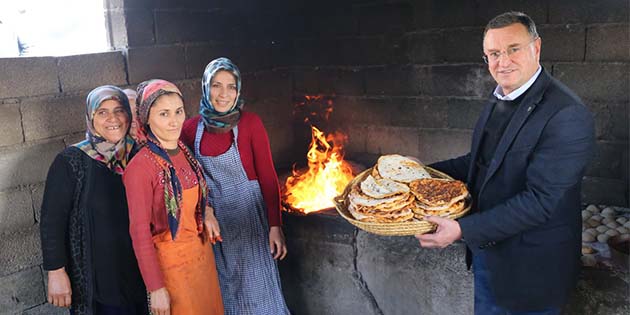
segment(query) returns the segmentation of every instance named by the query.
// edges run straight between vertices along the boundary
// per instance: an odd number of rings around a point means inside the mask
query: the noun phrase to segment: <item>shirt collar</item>
[[[540,65],[535,73],[527,82],[517,89],[513,91],[507,95],[503,96],[501,87],[499,86],[496,87],[493,93],[499,100],[508,101],[514,100],[523,94],[535,81],[543,69]]]

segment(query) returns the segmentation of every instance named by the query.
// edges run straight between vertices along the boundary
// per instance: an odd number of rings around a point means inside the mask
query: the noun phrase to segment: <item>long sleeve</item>
[[[437,162],[429,165],[431,167],[447,174],[454,178],[454,179],[466,182],[468,171],[470,167],[470,153],[456,158]]]
[[[471,249],[476,250],[477,246],[493,241],[500,241],[514,235],[543,224],[550,218],[554,216],[558,206],[570,192],[578,187],[587,164],[592,157],[594,149],[594,130],[592,116],[584,106],[577,105],[567,107],[555,114],[547,124],[541,137],[541,141],[531,155],[525,174],[526,178],[525,189],[512,197],[493,207],[466,217],[459,219],[463,236]]]
[[[251,143],[255,170],[261,189],[264,201],[267,207],[268,218],[270,226],[281,226],[280,193],[279,182],[272,158],[268,136],[262,122],[257,115],[251,122],[252,134]]]
[[[74,191],[76,184],[76,179],[71,167],[63,156],[58,154],[49,169],[46,181],[41,211],[40,233],[43,258],[43,266],[44,270],[53,270],[58,269],[67,265],[67,230],[69,218],[69,214],[74,204]]]
[[[130,225],[129,230],[133,245],[134,250],[142,276],[148,291],[153,291],[158,289],[164,287],[164,280],[157,254],[152,238],[151,221],[153,208],[154,188],[151,175],[153,174],[151,168],[147,166],[140,152],[131,162],[127,167],[123,175],[123,182],[125,186],[128,204]]]

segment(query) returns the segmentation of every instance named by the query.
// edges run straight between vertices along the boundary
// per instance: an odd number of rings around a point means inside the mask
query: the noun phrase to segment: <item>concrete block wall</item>
[[[89,90],[99,85],[108,84],[128,86],[125,57],[120,51],[102,53],[76,56],[56,57],[6,58],[0,59],[0,107],[2,111],[0,122],[0,207],[0,314],[59,314],[68,313],[60,309],[45,305],[45,274],[41,267],[42,262],[39,233],[40,209],[44,183],[48,169],[56,154],[64,148],[84,138],[85,126],[85,98]]]
[[[628,152],[630,91],[630,44],[629,3],[623,0],[598,2],[596,6],[588,1],[431,1],[348,1],[336,4],[331,11],[325,3],[305,3],[299,11],[301,19],[328,25],[320,29],[295,27],[291,61],[295,95],[318,94],[334,97],[333,126],[349,133],[349,157],[370,164],[381,154],[392,153],[412,154],[427,163],[468,152],[470,140],[469,134],[486,99],[495,84],[481,59],[483,27],[492,17],[509,10],[520,10],[529,14],[536,22],[542,39],[542,62],[544,67],[576,92],[593,112],[596,121],[598,150],[594,161],[586,173],[583,198],[585,202],[626,206],[629,200]],[[297,133],[296,147],[307,140],[308,133]]]
[[[585,1],[523,1],[391,0],[311,1],[277,0],[271,2],[247,0],[221,1],[187,0],[108,0],[104,2],[110,41],[117,51],[78,56],[17,58],[0,59],[0,145],[0,314],[54,314],[63,312],[45,304],[45,286],[38,235],[39,208],[47,169],[55,155],[65,147],[82,139],[85,127],[83,122],[84,98],[89,90],[104,83],[133,87],[143,80],[157,77],[173,81],[183,90],[188,116],[197,114],[202,72],[208,61],[220,56],[230,57],[242,68],[246,108],[259,114],[267,127],[275,163],[281,169],[303,159],[310,132],[301,119],[293,116],[294,105],[306,95],[323,95],[333,100],[335,108],[326,130],[341,129],[349,134],[348,156],[369,165],[378,155],[394,152],[418,156],[423,161],[430,162],[467,152],[473,125],[493,82],[480,59],[482,29],[489,19],[499,13],[513,9],[526,11],[536,20],[543,40],[543,65],[580,95],[593,112],[597,123],[598,154],[585,179],[585,201],[617,205],[628,205],[628,124],[630,56],[628,2],[623,0]],[[339,251],[349,250],[344,244]]]

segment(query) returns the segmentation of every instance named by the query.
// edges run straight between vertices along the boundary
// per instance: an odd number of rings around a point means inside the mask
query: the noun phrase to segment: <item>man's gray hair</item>
[[[501,14],[493,18],[487,25],[484,31],[484,39],[488,30],[501,28],[517,23],[521,24],[526,27],[528,32],[533,39],[539,37],[536,28],[534,21],[530,17],[524,13],[515,11],[509,11]]]

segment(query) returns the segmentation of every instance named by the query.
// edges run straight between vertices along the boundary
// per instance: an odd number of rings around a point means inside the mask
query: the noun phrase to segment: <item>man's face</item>
[[[539,66],[539,62],[541,43],[540,37],[535,39],[530,36],[525,26],[519,23],[517,23],[501,28],[488,30],[484,38],[483,45],[484,53],[488,58],[488,66],[490,73],[502,90],[504,95],[506,95],[517,89],[530,79],[537,70]]]

